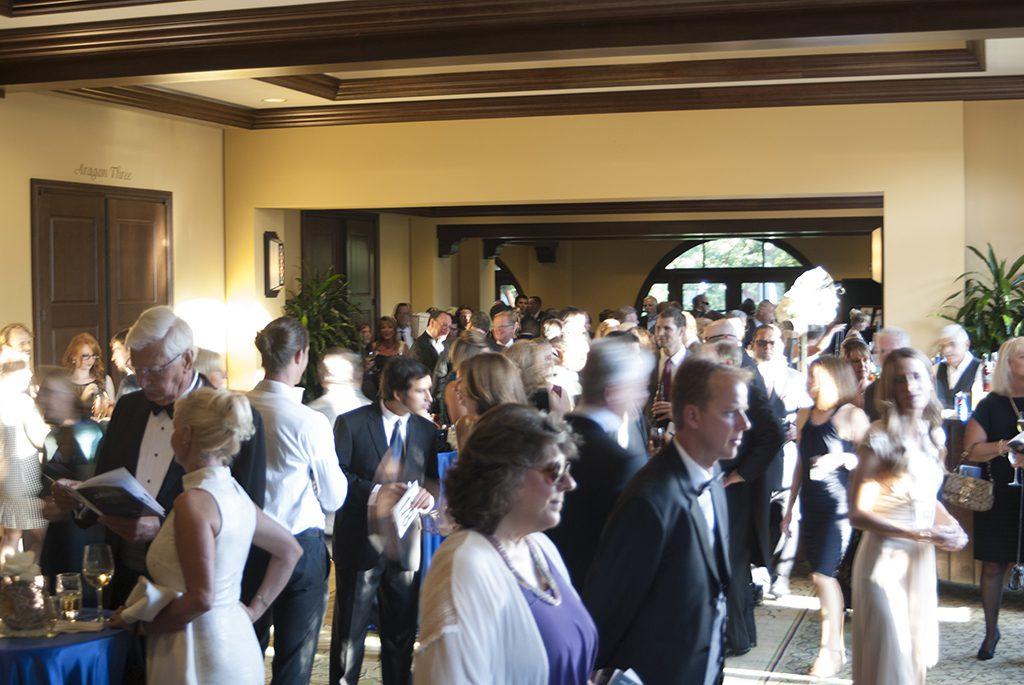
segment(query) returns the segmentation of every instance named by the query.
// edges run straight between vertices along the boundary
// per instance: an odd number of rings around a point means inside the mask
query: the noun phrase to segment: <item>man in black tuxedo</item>
[[[122,467],[126,468],[169,513],[177,496],[183,492],[183,468],[174,461],[170,438],[173,431],[173,403],[207,382],[193,367],[196,352],[191,327],[168,307],[161,306],[145,310],[130,329],[126,341],[142,392],[126,394],[117,402],[96,460],[96,475]],[[115,560],[115,572],[108,595],[113,609],[123,604],[139,577],[146,574],[145,557],[149,545],[164,522],[159,517],[126,518],[102,515],[99,520],[105,527]],[[258,412],[253,411],[255,435],[243,444],[232,465],[232,475],[260,508],[264,503],[266,470],[263,424]],[[262,580],[267,560],[265,552],[252,551],[243,577],[242,600],[249,602]],[[67,495],[60,480],[52,490],[58,505],[69,510],[76,509],[76,502]],[[87,511],[77,516],[81,525],[91,525],[96,519]]]
[[[647,462],[646,453],[636,454],[627,451],[629,430],[646,399],[646,378],[654,364],[651,354],[624,339],[611,337],[594,342],[580,377],[582,392],[581,404],[566,418],[578,440],[579,456],[572,466],[577,488],[565,494],[560,525],[547,533],[558,547],[574,585],[581,590],[598,547],[601,533],[616,501],[630,480]]]
[[[493,314],[490,332],[488,336],[488,345],[492,351],[502,353],[513,344],[519,329],[518,319],[515,310],[506,307]]]
[[[780,454],[785,438],[784,428],[773,412],[763,380],[753,359],[739,348],[744,330],[742,322],[735,318],[724,318],[708,324],[704,330],[705,344],[724,342],[735,346],[734,352],[740,353],[741,366],[752,374],[748,395],[750,429],[744,436],[735,458],[724,461],[721,466],[727,475],[724,482],[729,511],[731,584],[728,596],[729,619],[727,631],[727,643],[729,655],[747,653],[758,642],[754,617],[755,601],[752,584],[751,565],[770,566],[770,534],[768,525],[770,508],[771,486],[767,473]]]
[[[432,373],[440,355],[445,350],[445,343],[452,326],[452,317],[447,311],[435,310],[430,313],[426,330],[413,343],[410,353],[412,357],[418,361]]]
[[[728,517],[718,460],[733,457],[749,424],[746,417],[749,372],[702,358],[684,361],[673,386],[672,401],[677,432],[673,440],[633,478],[615,506],[585,585],[584,600],[599,630],[598,668],[634,668],[646,685],[687,685],[720,683],[723,677],[726,595],[730,574],[728,555]]]
[[[381,400],[339,416],[335,424],[335,445],[340,465],[349,482],[348,497],[334,520],[333,553],[336,570],[336,595],[330,654],[330,683],[356,685],[360,676],[366,632],[371,620],[376,622],[380,634],[383,683],[397,685],[411,682],[412,656],[417,627],[417,609],[419,585],[418,525],[397,542],[398,551],[389,543],[385,554],[375,532],[377,524],[370,511],[378,512],[378,500],[396,500],[405,490],[407,481],[437,480],[436,431],[432,422],[420,416],[431,404],[431,373],[421,363],[408,357],[395,357],[386,364],[381,378]],[[418,508],[433,508],[433,499],[424,488],[413,504]],[[379,608],[379,619],[373,614],[375,603]]]

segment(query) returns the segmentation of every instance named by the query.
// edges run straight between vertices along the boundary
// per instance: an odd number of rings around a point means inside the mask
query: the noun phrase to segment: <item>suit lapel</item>
[[[379,404],[374,404],[374,410],[370,414],[370,422],[369,431],[372,443],[377,453],[378,461],[382,458],[388,447],[388,436],[384,435],[383,416]]]
[[[682,460],[683,458],[672,442],[672,452],[669,456],[674,460],[674,467],[695,528],[697,532],[698,541],[707,566],[715,579],[721,584],[721,580],[705,517],[697,498],[696,487],[689,477],[689,473]],[[718,517],[718,509],[716,506],[716,529],[721,530],[723,523],[722,519]]]

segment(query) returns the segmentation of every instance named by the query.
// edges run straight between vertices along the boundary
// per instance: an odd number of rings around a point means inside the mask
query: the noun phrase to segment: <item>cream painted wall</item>
[[[4,274],[4,297],[0,302],[0,321],[32,321],[30,178],[160,190],[173,192],[173,304],[194,326],[199,344],[221,351],[224,345],[223,133],[218,128],[51,95],[15,93],[0,101],[0,205],[3,209],[3,225],[0,231],[0,269]],[[131,173],[131,179],[93,178],[75,173],[83,165],[108,170],[114,165]]]
[[[967,243],[985,251],[985,243],[991,242],[999,255],[1011,261],[1024,252],[1024,101],[965,103],[965,139]],[[968,255],[968,262],[972,267],[977,264],[973,255]]]
[[[940,321],[930,316],[948,292],[950,278],[964,267],[964,108],[962,103],[905,104],[650,113],[439,122],[259,131],[228,130],[225,139],[227,291],[233,299],[253,296],[253,207],[352,208],[477,203],[764,196],[883,192],[886,198],[886,320],[908,327],[916,338],[932,336]],[[413,219],[410,240],[412,298],[415,306],[451,303],[451,261],[432,258],[436,245],[429,225]],[[557,264],[540,275],[557,281],[565,268]],[[233,360],[244,367],[253,358]]]
[[[411,297],[410,274],[410,217],[406,215],[383,213],[379,219],[379,262],[380,266],[379,289],[380,311],[382,315],[391,315],[398,302],[408,302]]]

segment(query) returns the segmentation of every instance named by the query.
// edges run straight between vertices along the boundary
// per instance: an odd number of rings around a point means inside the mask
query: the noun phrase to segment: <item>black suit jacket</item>
[[[367,505],[383,455],[388,447],[388,436],[384,435],[383,418],[380,403],[375,402],[339,416],[334,426],[336,450],[340,465],[348,480],[348,493],[344,505],[336,514],[333,537],[334,559],[336,564],[359,570],[366,570],[374,567],[380,559],[380,550],[370,542],[367,515]],[[426,476],[437,478],[436,431],[433,423],[419,416],[413,415],[409,419],[405,444],[405,454],[400,482],[418,481],[422,484]]]
[[[96,459],[96,475],[124,466],[134,477],[138,465],[139,453],[153,405],[141,391],[124,395],[116,404]],[[252,413],[255,430],[253,437],[243,443],[231,467],[231,473],[257,506],[262,508],[266,490],[266,464],[263,423],[260,414],[253,408]],[[169,513],[177,496],[183,492],[182,478],[185,470],[173,460],[155,498]],[[243,582],[243,600],[247,601],[259,586],[267,558],[264,552],[252,549]],[[116,559],[123,539],[107,530],[107,538]],[[92,523],[89,518],[83,516],[82,523]],[[203,377],[201,383],[209,385]]]
[[[711,640],[724,641],[723,634],[712,635],[718,597],[728,586],[730,570],[727,557],[728,541],[728,516],[720,479],[710,485],[716,518],[715,541],[718,549],[713,549],[694,486],[674,443],[670,443],[635,475],[618,501],[604,531],[598,552],[585,584],[584,601],[599,630],[598,667],[634,668],[646,685],[690,685],[704,682]]]
[[[632,454],[624,449],[604,431],[600,425],[586,416],[571,414],[566,419],[578,440],[579,456],[572,466],[572,473],[578,488],[565,494],[560,524],[548,533],[557,546],[568,569],[573,584],[578,588],[582,588],[599,544],[601,533],[616,502],[630,480],[646,464],[646,457]]]
[[[415,339],[411,348],[410,353],[412,357],[419,361],[427,368],[428,372],[433,373],[439,357],[439,353],[435,349],[432,344],[433,340],[427,332],[423,332],[420,336]]]
[[[730,522],[736,542],[750,539],[753,543],[751,558],[756,565],[767,566],[770,562],[770,536],[768,516],[771,493],[771,486],[766,474],[780,453],[785,437],[783,426],[773,413],[764,381],[751,357],[744,352],[742,366],[753,372],[753,378],[748,387],[748,417],[752,426],[744,435],[735,459],[721,461],[722,469],[727,472],[736,471],[744,481],[730,486],[727,491],[730,510]]]

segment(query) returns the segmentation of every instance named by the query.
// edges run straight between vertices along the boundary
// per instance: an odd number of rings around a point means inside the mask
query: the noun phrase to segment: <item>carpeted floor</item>
[[[1024,595],[1006,592],[1000,621],[1002,637],[994,660],[979,663],[974,657],[983,636],[983,617],[977,588],[942,583],[940,587],[941,655],[939,664],[929,673],[928,682],[934,685],[975,685],[1024,683]],[[818,609],[808,578],[793,578],[792,594],[777,600],[768,600],[756,611],[760,645],[747,654],[727,661],[726,684],[747,685],[754,683],[851,683],[849,667],[836,678],[827,680],[812,678],[806,674],[816,655],[819,640]],[[320,685],[328,683],[328,653],[330,638],[330,613],[322,631],[311,683]],[[376,636],[371,634],[368,639],[361,683],[376,685],[382,682],[377,658],[379,646]]]

